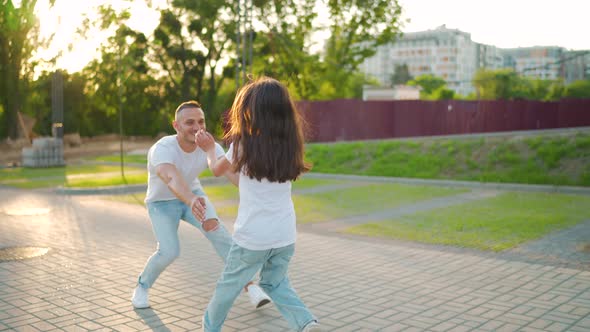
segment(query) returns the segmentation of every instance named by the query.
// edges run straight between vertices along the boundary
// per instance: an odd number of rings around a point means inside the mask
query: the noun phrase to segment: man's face
[[[176,120],[173,122],[173,126],[178,134],[179,138],[188,143],[195,143],[195,134],[201,129],[205,130],[206,126],[204,112],[199,108],[193,107],[195,108],[186,108],[181,111],[177,114]]]

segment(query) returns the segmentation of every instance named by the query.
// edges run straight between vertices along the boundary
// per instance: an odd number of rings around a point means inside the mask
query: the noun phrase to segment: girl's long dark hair
[[[237,94],[229,114],[229,120],[230,128],[225,137],[227,141],[233,143],[233,171],[242,171],[251,178],[260,180],[265,178],[272,182],[283,182],[296,179],[311,168],[304,160],[304,147],[303,122],[292,101],[286,87],[277,80],[266,77],[262,77],[244,86]]]

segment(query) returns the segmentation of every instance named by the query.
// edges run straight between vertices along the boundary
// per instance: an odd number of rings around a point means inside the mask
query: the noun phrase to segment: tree
[[[561,80],[553,80],[533,78],[526,78],[524,81],[525,85],[528,90],[526,94],[526,99],[537,100],[542,100],[544,101],[556,99],[559,99],[554,95],[559,91],[558,86],[563,85]]]
[[[367,58],[375,54],[378,46],[395,41],[401,29],[400,17],[401,13],[401,8],[397,0],[369,0],[365,1],[349,0],[327,0],[332,24],[331,31],[334,42],[334,54],[329,60],[329,65],[333,67],[344,67],[353,71]]]
[[[261,29],[257,32],[254,40],[257,55],[254,61],[254,73],[258,75],[262,74],[274,77],[285,82],[291,92],[295,98],[309,100],[320,90],[321,78],[325,70],[319,56],[310,52],[311,42],[311,36],[314,30],[313,21],[317,16],[316,0],[307,0],[295,1],[291,0],[273,1],[255,1],[256,18],[262,23]]]
[[[439,100],[451,100],[455,98],[455,94],[454,90],[452,90],[445,87],[447,86],[442,86],[433,91],[433,93],[429,96],[430,98],[428,99]]]
[[[86,80],[80,73],[68,74],[70,73],[62,73],[63,81],[63,99],[64,117],[63,121],[65,133],[82,132],[85,122],[91,122],[96,119],[89,117],[84,111],[90,108],[87,95],[85,92]],[[48,136],[52,134],[52,111],[51,107],[52,101],[52,80],[54,73],[46,72],[42,72],[39,76],[31,85],[29,101],[30,107],[27,113],[36,119],[36,124],[33,132],[43,135]]]
[[[579,98],[590,99],[590,78],[585,80],[581,80],[575,81],[566,86],[564,94],[564,97],[569,98]]]
[[[434,95],[435,91],[446,88],[446,81],[443,79],[430,74],[425,74],[419,76],[414,79],[409,81],[407,84],[411,86],[418,86],[421,88],[420,95],[421,99],[437,99]],[[448,92],[439,91],[437,96],[443,95],[448,96]]]
[[[225,78],[231,77],[231,72],[220,67],[223,59],[232,56],[233,41],[235,37],[237,24],[237,14],[235,10],[233,1],[223,0],[194,1],[189,0],[176,0],[171,2],[169,7],[161,11],[160,22],[154,33],[154,40],[151,46],[153,56],[151,60],[164,72],[167,80],[166,94],[177,103],[184,100],[193,99],[199,100],[205,107],[208,121],[214,128],[223,110],[212,108],[216,103],[217,93]]]
[[[530,77],[525,77],[518,75],[513,69],[502,69],[498,70],[481,70],[477,72],[473,79],[473,83],[480,98],[492,100],[499,99],[509,100],[516,99],[543,100],[543,101],[552,100],[558,100],[567,94],[567,87],[564,87],[562,79],[554,80],[541,79]]]
[[[325,78],[335,89],[336,93],[335,98],[352,97],[361,97],[363,85],[370,82],[363,75],[359,74],[359,65],[366,59],[376,54],[377,47],[395,41],[401,30],[400,23],[401,8],[397,0],[374,0],[366,1],[344,0],[327,0],[330,13],[331,25],[330,30],[331,34],[327,42],[324,60],[325,68]]]
[[[413,79],[409,72],[408,66],[405,63],[401,65],[395,65],[394,72],[391,76],[391,82],[392,86],[397,85],[402,85]]]
[[[311,50],[313,34],[318,31],[314,21],[318,15],[316,0],[279,0],[273,1],[261,0],[256,2],[257,17],[263,24],[263,29],[257,32],[258,51],[263,53],[263,58],[257,57],[258,62],[254,70],[288,82],[288,86],[296,98],[311,100],[315,99],[352,97],[361,95],[362,87],[367,81],[358,70],[359,65],[367,58],[375,54],[378,46],[394,41],[400,30],[399,18],[401,11],[397,1],[373,0],[360,2],[351,0],[326,0],[330,18],[329,28],[331,37],[326,41],[324,55],[314,54]]]
[[[162,95],[163,84],[154,78],[158,74],[147,61],[147,55],[149,51],[148,40],[144,34],[131,29],[125,24],[130,15],[128,11],[116,12],[111,6],[103,6],[99,8],[100,20],[94,23],[99,24],[102,29],[114,29],[112,34],[100,48],[101,55],[100,59],[92,61],[83,69],[82,73],[86,79],[86,89],[89,100],[88,107],[80,111],[80,128],[81,134],[92,135],[119,131],[119,121],[122,120],[122,134],[131,135],[154,135],[166,128],[169,128],[170,108],[160,106],[166,103],[166,98]]]
[[[212,94],[208,99],[212,97],[221,84],[217,79],[216,71],[222,57],[226,55],[235,33],[236,25],[236,15],[232,11],[232,2],[219,0],[201,1],[173,1],[171,6],[161,12],[160,22],[155,32],[155,43],[153,48],[155,52],[154,60],[166,73],[170,82],[180,93],[180,99],[201,99],[205,88],[209,89]]]
[[[531,99],[532,83],[526,79],[520,76],[513,69],[485,70],[484,68],[476,73],[473,80],[473,84],[479,96],[479,98],[491,100],[500,99],[506,100],[517,99]]]
[[[0,0],[0,105],[3,110],[0,128],[0,137],[8,136],[14,138],[17,134],[17,112],[26,107],[28,94],[28,85],[31,80],[35,64],[31,60],[33,51],[45,42],[39,38],[39,29],[38,20],[33,13],[37,0],[22,0],[19,7],[15,6],[12,0]],[[55,2],[50,0],[51,5]]]

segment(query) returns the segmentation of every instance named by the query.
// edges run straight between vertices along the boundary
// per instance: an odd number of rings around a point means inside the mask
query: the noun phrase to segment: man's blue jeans
[[[274,249],[255,251],[243,248],[234,243],[229,252],[223,273],[217,283],[216,289],[203,318],[204,331],[211,332],[219,332],[227,315],[235,300],[240,293],[243,286],[261,269],[259,286],[269,295],[281,314],[285,317],[291,327],[297,331],[301,331],[306,325],[315,319],[291,286],[287,275],[288,265],[294,253],[294,245]]]
[[[154,234],[157,240],[157,249],[151,257],[149,258],[143,271],[139,277],[138,283],[144,288],[151,288],[153,284],[164,269],[174,261],[179,256],[180,248],[178,234],[179,221],[182,219],[199,229],[212,244],[215,250],[225,263],[226,258],[232,243],[231,236],[221,222],[219,222],[219,227],[215,230],[208,232],[204,231],[200,222],[195,217],[188,206],[178,199],[164,201],[158,201],[147,203],[148,210],[151,221]],[[206,203],[205,219],[219,219],[213,206],[202,190],[197,190],[192,192],[199,196],[204,196]]]

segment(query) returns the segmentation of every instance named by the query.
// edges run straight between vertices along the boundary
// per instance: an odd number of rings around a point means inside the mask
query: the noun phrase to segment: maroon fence
[[[444,101],[368,101],[345,99],[327,101],[301,101],[296,104],[307,121],[309,131],[307,137],[309,141],[318,142],[342,141],[422,136],[479,133],[590,126],[590,99],[580,100],[563,100],[556,102],[548,102],[521,100],[517,101],[462,101],[458,100]]]

